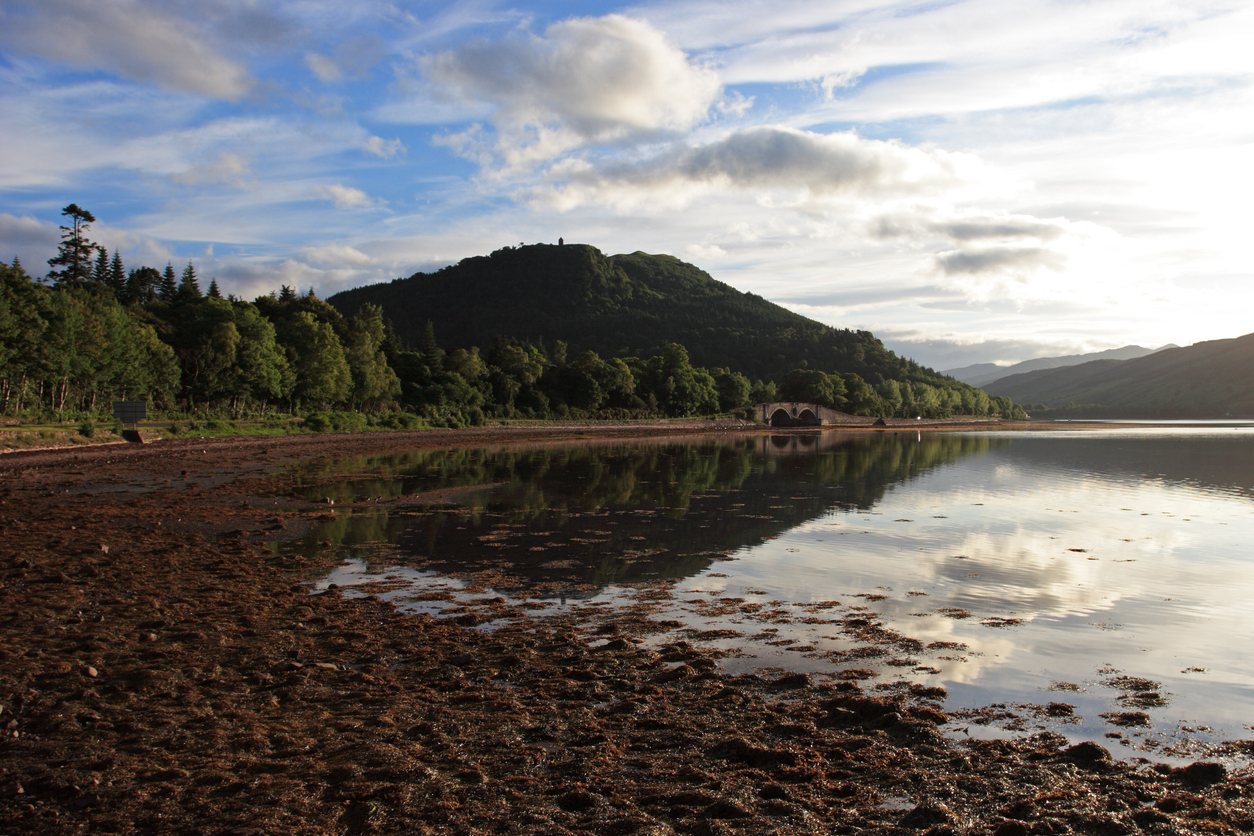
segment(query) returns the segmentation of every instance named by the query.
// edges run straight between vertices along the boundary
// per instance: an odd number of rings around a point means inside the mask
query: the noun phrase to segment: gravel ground
[[[720,673],[715,655],[668,637],[646,602],[611,617],[592,607],[536,620],[501,599],[444,619],[399,613],[375,596],[347,598],[334,589],[313,596],[302,579],[330,564],[272,553],[264,543],[299,534],[329,509],[290,498],[283,464],[320,457],[514,441],[540,442],[728,429],[687,423],[679,426],[565,427],[174,441],[5,454],[0,466],[0,833],[417,833],[758,834],[847,833],[1020,834],[1225,833],[1254,831],[1254,777],[1213,762],[1180,767],[1114,760],[1104,748],[1046,733],[1022,740],[955,743],[943,736],[946,697],[941,689],[862,690],[854,682]],[[509,625],[488,633],[474,628],[492,617]]]

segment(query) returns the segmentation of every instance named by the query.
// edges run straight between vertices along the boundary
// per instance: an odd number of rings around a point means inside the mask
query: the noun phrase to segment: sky
[[[605,252],[672,253],[731,285],[833,326],[870,330],[896,352],[938,369],[1142,345],[1186,344],[1254,332],[1254,263],[1249,256],[1254,207],[1254,3],[1140,0],[672,0],[638,5],[603,2],[332,2],[328,0],[0,0],[0,257],[41,276],[57,247],[63,207],[73,202],[95,214],[91,238],[121,255],[126,267],[194,264],[202,281],[249,300],[285,284],[320,295],[433,269],[518,243],[581,242]]]

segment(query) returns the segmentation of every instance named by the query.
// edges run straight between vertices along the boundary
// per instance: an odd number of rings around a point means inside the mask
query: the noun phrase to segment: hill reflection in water
[[[320,584],[378,579],[390,571],[421,582],[470,584],[476,592],[530,599],[630,603],[636,582],[668,587],[661,616],[685,625],[676,635],[734,652],[723,664],[730,670],[770,667],[946,686],[952,707],[1063,701],[1076,707],[1068,720],[1039,719],[1028,726],[1106,742],[1108,732],[1135,749],[1188,756],[1191,740],[1242,736],[1254,710],[1254,679],[1243,650],[1254,643],[1254,564],[1248,546],[1254,539],[1254,430],[1232,428],[1008,434],[822,433],[605,444],[587,443],[434,452],[326,463],[301,473],[308,498],[335,497],[337,515],[291,549],[316,550],[327,540],[353,562]],[[1152,684],[1152,704],[1136,705],[1117,685],[1121,676]],[[1109,718],[1135,707],[1149,725],[1112,728]],[[878,647],[854,638],[859,623],[889,638]]]
[[[607,585],[689,577],[705,571],[715,559],[767,541],[790,529],[835,510],[871,509],[891,487],[932,469],[1007,442],[976,435],[845,434],[817,433],[773,436],[743,436],[622,444],[572,444],[430,451],[322,463],[301,472],[303,497],[359,505],[320,525],[295,548],[310,551],[327,542],[339,546],[394,545],[385,558],[444,573],[493,573],[497,590],[528,595],[586,596]],[[433,495],[448,499],[444,504],[426,504]]]

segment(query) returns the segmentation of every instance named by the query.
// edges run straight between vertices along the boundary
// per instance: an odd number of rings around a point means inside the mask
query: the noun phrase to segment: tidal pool
[[[1254,630],[1254,427],[1206,426],[1019,433],[811,433],[436,451],[318,463],[299,472],[303,497],[335,503],[335,515],[290,550],[338,549],[346,562],[316,587],[369,585],[402,607],[436,613],[497,596],[525,604],[537,616],[564,608],[649,606],[655,618],[677,625],[655,642],[685,639],[728,651],[726,669],[776,668],[860,680],[865,688],[903,680],[947,688],[954,735],[1006,734],[1045,728],[1161,759],[1196,757],[1215,741],[1249,737],[1254,718],[1254,673],[1247,661]]]

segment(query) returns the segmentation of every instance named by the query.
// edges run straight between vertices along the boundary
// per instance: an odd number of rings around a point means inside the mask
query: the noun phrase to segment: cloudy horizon
[[[1254,272],[1242,247],[1254,213],[1244,199],[1254,178],[1254,63],[1247,56],[1254,10],[1241,2],[955,2],[926,4],[873,0],[776,3],[696,0],[653,4],[307,2],[260,5],[242,0],[0,1],[0,139],[0,257],[41,275],[56,246],[61,207],[73,202],[96,214],[92,237],[133,266],[194,263],[201,276],[246,299],[289,284],[321,295],[427,270],[521,242],[585,241],[607,252],[670,252],[731,285],[833,326],[870,330],[896,352],[935,368],[1234,337],[1250,332]]]

